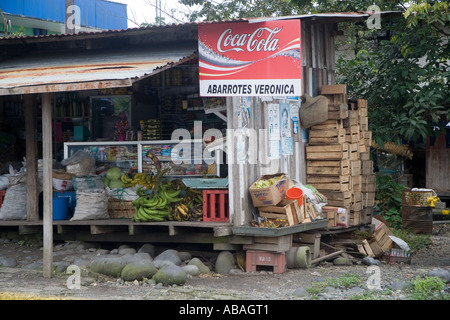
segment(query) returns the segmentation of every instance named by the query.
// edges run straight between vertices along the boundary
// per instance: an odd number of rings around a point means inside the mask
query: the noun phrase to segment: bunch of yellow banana
[[[202,221],[203,219],[203,213],[202,209],[198,206],[194,206],[190,207],[184,203],[178,203],[174,208],[173,218],[177,221]]]
[[[140,185],[145,187],[148,189],[152,188],[154,184],[153,177],[154,176],[149,175],[146,173],[136,173],[131,179],[126,173],[121,176],[121,180],[124,184],[124,188],[131,187],[135,187],[136,185]]]
[[[432,197],[427,198],[427,203],[429,207],[435,207],[435,204],[438,202],[440,202],[440,198],[436,196],[432,196]]]

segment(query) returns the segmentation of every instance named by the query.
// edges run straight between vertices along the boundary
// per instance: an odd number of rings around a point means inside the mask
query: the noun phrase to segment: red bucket
[[[301,206],[303,202],[303,191],[299,188],[293,187],[295,188],[291,188],[286,191],[286,198],[289,199],[295,200],[295,198],[298,202],[299,206]]]

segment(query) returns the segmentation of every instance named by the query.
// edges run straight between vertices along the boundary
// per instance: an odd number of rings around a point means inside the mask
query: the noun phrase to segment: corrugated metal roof
[[[72,53],[68,51],[63,54],[52,54],[36,56],[24,56],[3,61],[0,65],[0,95],[52,92],[103,88],[124,87],[131,86],[133,82],[194,57],[197,49],[197,43],[185,44],[175,43],[169,46],[97,51],[76,52]]]
[[[253,23],[276,20],[303,19],[318,19],[316,20],[335,18],[342,20],[359,19],[369,17],[372,13],[360,12],[338,12],[336,13],[327,13],[307,14],[287,16],[271,17],[242,18],[238,19],[214,21],[190,22],[174,23],[163,25],[159,25],[115,30],[89,31],[78,32],[77,34],[51,34],[47,35],[25,36],[19,37],[15,36],[11,36],[0,39],[0,41],[15,39],[27,40],[34,39],[65,38],[90,36],[92,35],[97,36],[122,33],[129,33],[151,31],[158,31],[167,30],[173,28],[182,28],[190,26],[196,26],[200,24],[230,23],[233,22],[246,22]],[[384,14],[401,13],[398,12],[388,11],[390,12],[380,12],[383,16]]]

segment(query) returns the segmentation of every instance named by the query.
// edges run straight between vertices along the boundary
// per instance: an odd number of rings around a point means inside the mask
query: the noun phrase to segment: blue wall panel
[[[0,8],[2,11],[3,12],[15,14],[23,14],[23,4],[24,6],[23,0],[12,1],[10,0],[0,0]]]
[[[127,12],[126,5],[121,4],[112,2],[109,2],[101,0],[96,0],[96,26],[101,28],[112,29],[127,29]]]
[[[127,7],[123,4],[101,0],[75,0],[75,5],[80,6],[81,20],[81,25],[106,29],[127,29]],[[50,20],[64,23],[65,19],[65,0],[0,0],[0,8],[3,12],[17,15],[21,15],[46,20]]]
[[[96,26],[95,4],[96,1],[88,0],[75,0],[75,5],[80,6],[81,23],[79,23],[83,26],[92,26],[92,27]]]

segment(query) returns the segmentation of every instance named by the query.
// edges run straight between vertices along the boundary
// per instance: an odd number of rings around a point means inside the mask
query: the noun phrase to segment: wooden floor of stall
[[[73,221],[69,220],[53,220],[53,240],[60,241],[87,241],[102,242],[157,243],[190,245],[206,245],[211,246],[213,250],[239,250],[254,245],[257,239],[275,239],[268,242],[283,242],[287,239],[292,243],[292,235],[304,232],[313,232],[327,227],[328,219],[323,219],[308,223],[304,223],[288,227],[274,228],[258,228],[247,226],[235,226],[230,222],[186,221],[140,222],[135,222],[130,219],[120,219],[86,220]],[[0,232],[15,232],[20,235],[43,234],[43,221],[13,220],[1,220],[0,225]]]
[[[64,220],[57,220],[53,221],[54,234],[54,240],[104,241],[117,242],[148,242],[212,244],[219,249],[227,244],[240,243],[243,239],[233,239],[238,237],[234,236],[232,230],[232,224],[225,222],[207,222],[177,221],[151,222],[134,222],[130,219],[105,219],[103,220],[82,220],[78,221]],[[21,235],[42,233],[43,229],[43,221],[11,220],[0,221],[0,232],[9,231],[13,231],[17,232]]]

